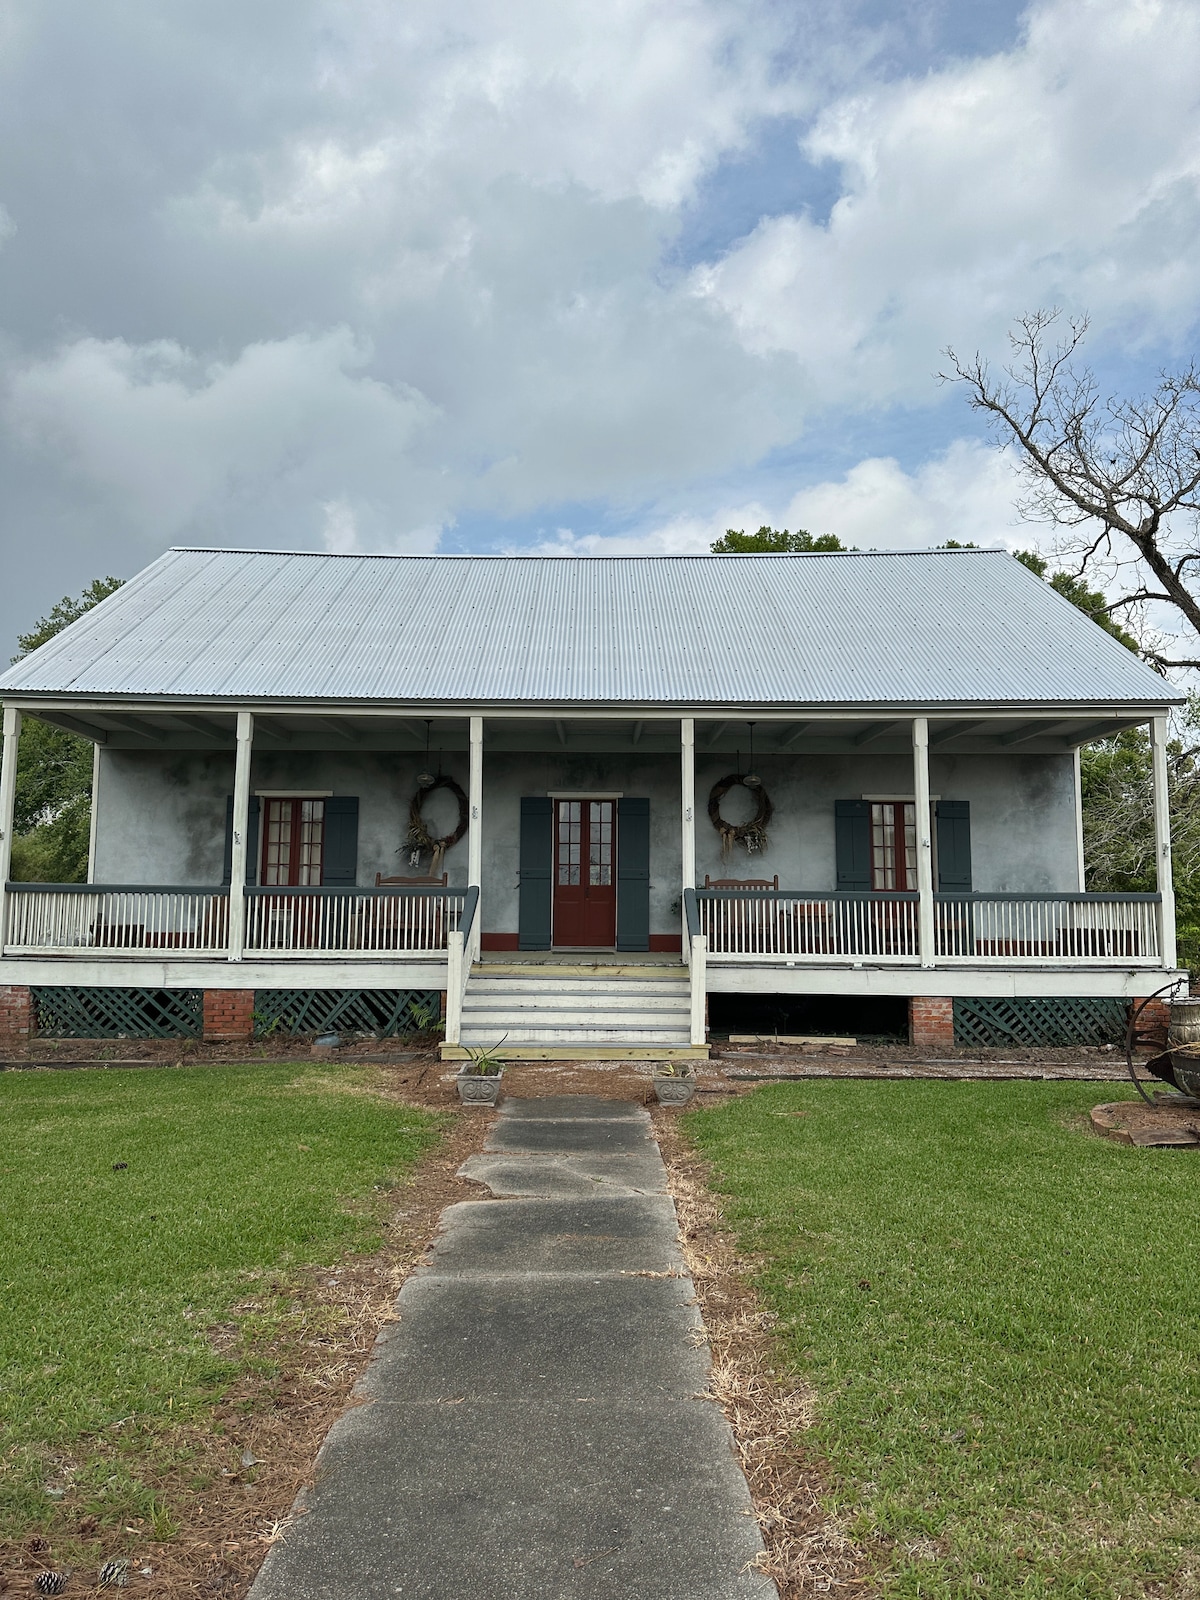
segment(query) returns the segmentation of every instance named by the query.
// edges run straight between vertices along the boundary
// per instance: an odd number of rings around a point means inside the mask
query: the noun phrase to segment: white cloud
[[[340,537],[357,524],[355,506],[375,485],[396,491],[398,476],[411,501],[427,515],[430,501],[441,498],[430,476],[412,468],[411,448],[436,415],[421,395],[378,382],[361,371],[371,355],[343,328],[317,338],[301,337],[249,346],[232,362],[205,364],[171,340],[135,347],[122,340],[81,339],[67,344],[47,359],[25,363],[10,379],[5,399],[6,418],[30,448],[45,452],[115,507],[128,530],[165,543],[185,535],[210,537],[239,515],[238,534],[268,516],[278,539],[290,520],[302,538],[309,539],[312,511],[322,509]]]
[[[811,160],[837,164],[843,189],[826,222],[803,213],[769,218],[722,262],[695,272],[696,291],[729,312],[750,349],[794,352],[824,402],[928,399],[930,373],[947,341],[994,347],[1016,314],[1057,300],[1094,312],[1098,328],[1169,341],[1197,318],[1200,295],[1200,11],[1188,0],[1052,0],[1030,10],[1025,41],[1010,52],[858,93],[826,108],[805,144]]]
[[[731,502],[705,517],[676,516],[613,535],[577,535],[565,528],[539,546],[541,553],[612,554],[679,554],[703,552],[729,528],[752,531],[763,525],[837,536],[846,545],[862,549],[927,549],[953,541],[1017,549],[1045,543],[1044,530],[1017,523],[1014,510],[1016,479],[1012,458],[971,440],[958,440],[910,473],[892,457],[865,458],[839,478],[821,481],[798,491],[787,500]]]

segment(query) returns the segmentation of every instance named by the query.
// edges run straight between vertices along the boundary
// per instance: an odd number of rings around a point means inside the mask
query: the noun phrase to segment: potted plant
[[[469,1047],[464,1047],[469,1058],[460,1068],[456,1079],[460,1101],[464,1104],[493,1106],[499,1097],[504,1068],[502,1060],[496,1053],[507,1038],[507,1034],[496,1045],[473,1050]]]
[[[679,1106],[686,1105],[696,1092],[696,1081],[694,1071],[690,1063],[667,1061],[656,1064],[653,1081],[658,1102],[663,1105]]]

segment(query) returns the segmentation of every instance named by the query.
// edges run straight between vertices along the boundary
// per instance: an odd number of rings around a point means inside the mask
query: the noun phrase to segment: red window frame
[[[917,887],[916,852],[916,807],[913,801],[871,802],[871,880],[873,892],[914,891]]]
[[[325,813],[325,799],[274,796],[262,798],[262,828],[259,883],[265,886],[320,886],[323,880]]]

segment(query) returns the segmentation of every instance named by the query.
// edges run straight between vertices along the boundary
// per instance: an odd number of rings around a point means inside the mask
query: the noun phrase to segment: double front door
[[[616,942],[617,907],[616,892],[616,802],[611,799],[557,799],[555,803],[554,831],[553,946],[565,948],[612,948]]]

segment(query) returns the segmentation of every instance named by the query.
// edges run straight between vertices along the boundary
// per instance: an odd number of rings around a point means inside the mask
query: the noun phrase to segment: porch
[[[249,991],[293,987],[443,991],[449,1050],[512,1028],[514,1008],[481,1003],[511,964],[510,1000],[518,998],[521,963],[551,955],[564,967],[656,958],[673,969],[671,1038],[651,1022],[629,1048],[696,1051],[705,1048],[707,995],[722,992],[930,995],[1009,994],[1131,997],[1152,993],[1175,968],[1163,757],[1166,719],[1153,717],[1159,891],[1145,895],[1084,892],[1078,816],[1077,741],[1149,719],[1135,712],[1097,724],[1095,714],[877,717],[762,713],[753,721],[656,715],[400,717],[394,712],[307,713],[54,710],[36,713],[95,738],[98,782],[93,861],[130,861],[152,831],[218,865],[223,811],[226,883],[4,884],[0,892],[0,981],[10,984],[131,985]],[[446,846],[439,883],[425,860],[400,866],[428,881],[386,881],[404,835],[406,798],[434,766],[460,774],[465,836]],[[704,821],[704,802],[745,765],[778,800],[769,843],[747,852]],[[262,882],[272,862],[267,826],[281,802],[326,817],[312,882]],[[582,889],[590,871],[612,931],[562,915],[573,862]],[[620,995],[575,985],[558,1014],[604,1006],[628,1034],[638,1033]],[[7,842],[20,712],[8,707],[0,810]],[[566,1036],[561,1049],[613,1043],[613,1024]],[[204,803],[204,852],[182,830]],[[549,993],[535,1042],[552,1052]],[[971,825],[975,826],[976,881],[1019,885],[977,890],[971,884]],[[180,773],[188,776],[190,814],[179,806]],[[835,887],[789,888],[806,876]],[[180,817],[167,828],[158,817],[174,805]],[[877,887],[885,870],[907,886]]]

